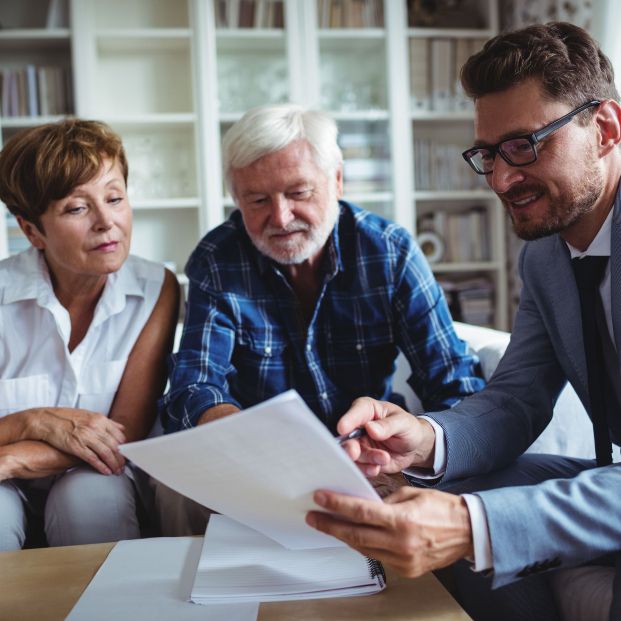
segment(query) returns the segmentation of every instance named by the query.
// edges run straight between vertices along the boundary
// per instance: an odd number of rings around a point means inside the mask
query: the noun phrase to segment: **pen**
[[[362,437],[366,433],[364,427],[360,427],[355,429],[350,433],[341,435],[336,438],[337,442],[341,444],[348,440]]]

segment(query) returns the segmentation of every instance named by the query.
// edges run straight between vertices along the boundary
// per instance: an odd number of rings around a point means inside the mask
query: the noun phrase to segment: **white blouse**
[[[91,324],[82,342],[70,354],[68,347],[71,329],[69,314],[55,297],[46,263],[40,250],[30,249],[0,262],[0,416],[32,407],[51,406],[78,407],[108,415],[132,348],[158,300],[164,278],[164,266],[130,255],[119,271],[109,275]]]

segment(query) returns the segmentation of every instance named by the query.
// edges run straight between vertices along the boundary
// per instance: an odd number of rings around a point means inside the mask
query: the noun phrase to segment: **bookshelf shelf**
[[[19,129],[31,127],[41,124],[56,122],[64,118],[64,115],[53,115],[51,116],[48,115],[44,116],[9,117],[3,117],[0,121],[0,126],[4,129]]]
[[[0,49],[5,50],[15,50],[32,48],[37,49],[42,47],[53,48],[67,48],[70,44],[70,33],[69,29],[36,29],[22,29],[4,30],[0,31]]]
[[[318,36],[320,40],[334,40],[341,44],[343,44],[352,39],[371,40],[383,39],[387,36],[385,30],[380,28],[327,28],[318,30]]]
[[[493,37],[497,32],[493,29],[467,29],[445,28],[408,28],[407,35],[414,38],[442,38],[487,39]]]
[[[341,111],[332,111],[331,114],[337,122],[350,121],[366,121],[371,122],[384,121],[388,121],[390,117],[388,110],[379,110],[371,109],[369,110]]]
[[[187,113],[157,113],[145,114],[123,115],[119,114],[113,115],[102,113],[98,118],[110,124],[121,127],[128,126],[139,126],[145,128],[167,125],[191,125],[195,123],[197,119],[197,115],[191,111]]]
[[[489,190],[482,189],[478,190],[474,190],[422,191],[414,192],[414,200],[421,201],[431,202],[435,201],[439,202],[467,200],[496,200],[494,193]]]
[[[216,35],[218,42],[223,42],[229,40],[233,42],[242,44],[245,41],[251,44],[256,42],[260,42],[266,40],[274,40],[285,41],[285,33],[282,29],[266,28],[241,29],[237,28],[217,28]]]
[[[468,121],[472,122],[474,118],[474,110],[455,110],[450,112],[426,110],[423,111],[412,111],[411,116],[412,121],[418,122],[418,123],[446,121],[450,122],[459,121]]]
[[[110,29],[97,32],[97,45],[100,51],[123,51],[127,52],[138,51],[180,50],[188,48],[192,32],[188,29],[159,29],[155,31],[140,29]]]
[[[200,206],[200,199],[197,197],[193,197],[189,198],[147,199],[131,199],[132,208],[138,210],[169,209],[179,210],[184,209],[198,209]]]

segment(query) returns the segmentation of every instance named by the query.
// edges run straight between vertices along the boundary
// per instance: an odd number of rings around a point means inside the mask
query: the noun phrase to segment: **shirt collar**
[[[567,242],[565,242],[570,252],[571,260],[577,257],[590,256],[610,256],[611,252],[611,241],[612,221],[614,208],[611,208],[607,217],[589,246],[585,251],[580,251]]]
[[[52,300],[56,300],[47,265],[42,252],[32,247],[14,257],[16,276],[13,280],[10,287],[4,288],[3,303],[9,303],[32,299],[36,299],[39,305],[43,307],[48,307]],[[129,257],[118,271],[109,275],[93,319],[93,324],[100,323],[110,316],[121,312],[125,306],[127,296],[137,296],[144,297],[144,292],[134,270],[130,269],[128,265]]]

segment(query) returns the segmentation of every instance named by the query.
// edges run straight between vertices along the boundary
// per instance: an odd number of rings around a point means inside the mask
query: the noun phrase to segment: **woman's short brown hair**
[[[99,171],[105,158],[120,163],[124,178],[127,184],[128,165],[120,137],[107,125],[101,122],[76,119],[67,119],[59,122],[42,125],[19,133],[9,139],[0,153],[0,198],[12,214],[20,216],[40,228],[40,218],[52,201],[61,199],[70,194],[74,188],[91,180]]]
[[[584,29],[566,22],[551,22],[501,34],[488,41],[481,51],[469,58],[461,70],[461,81],[466,93],[475,99],[487,94],[503,91],[531,78],[539,81],[545,94],[552,100],[561,101],[574,108],[592,99],[620,99],[614,83],[614,72],[610,61],[602,52],[597,43]]]

